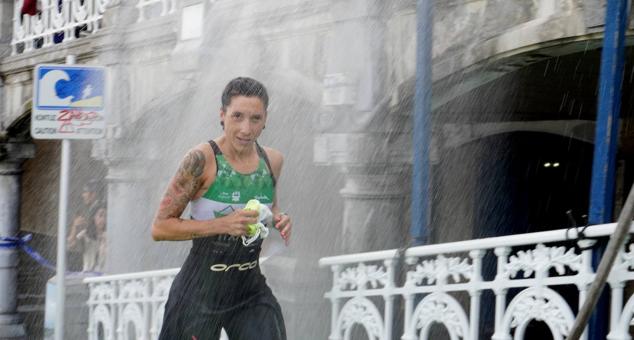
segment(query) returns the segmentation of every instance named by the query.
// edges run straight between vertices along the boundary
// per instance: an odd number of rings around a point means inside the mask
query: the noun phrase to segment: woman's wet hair
[[[232,97],[236,96],[257,97],[261,99],[265,109],[267,109],[269,100],[267,91],[263,84],[256,80],[248,77],[238,77],[230,81],[226,86],[222,94],[221,103],[222,101],[222,109],[225,110],[228,105],[230,105]]]
[[[97,231],[97,227],[95,222],[95,218],[98,212],[103,209],[105,211],[107,206],[100,204],[94,210],[91,216],[90,215],[87,224],[86,231],[88,236],[93,239],[95,239],[99,236]]]

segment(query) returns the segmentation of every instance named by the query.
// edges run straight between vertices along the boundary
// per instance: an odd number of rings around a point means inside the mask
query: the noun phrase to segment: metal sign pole
[[[64,340],[65,302],[66,289],[65,284],[66,262],[66,233],[68,205],[69,179],[71,151],[71,143],[69,139],[62,139],[60,179],[59,204],[58,219],[57,266],[57,298],[55,319],[54,340]],[[75,64],[76,58],[72,55],[66,56],[66,64],[70,65]]]
[[[428,242],[428,222],[430,218],[429,197],[430,166],[429,161],[429,145],[431,138],[431,108],[432,86],[431,75],[432,71],[431,62],[433,19],[433,0],[417,0],[417,39],[418,43],[417,52],[416,79],[413,140],[412,147],[413,159],[411,212],[411,221],[410,232],[414,245],[421,245]]]
[[[627,0],[607,0],[605,12],[605,27],[601,63],[594,152],[590,193],[589,224],[597,224],[613,222],[614,191],[616,172],[616,156],[618,148],[619,126],[625,54],[625,37],[628,25],[629,4]],[[600,298],[596,309],[590,321],[588,335],[590,340],[604,339],[608,332],[608,298],[607,293]],[[601,251],[594,251],[593,256],[593,268],[597,265],[601,256]]]

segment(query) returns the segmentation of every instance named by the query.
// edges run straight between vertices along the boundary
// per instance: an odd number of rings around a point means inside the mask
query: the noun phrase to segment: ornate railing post
[[[485,253],[483,250],[473,250],[468,253],[472,259],[473,267],[471,282],[471,288],[469,289],[470,301],[470,339],[474,340],[478,338],[480,314],[480,307],[482,290],[481,289],[480,284],[482,280],[482,259]]]
[[[404,333],[401,339],[404,340],[415,340],[415,335],[412,330],[412,321],[414,310],[414,301],[415,295],[412,291],[415,286],[413,282],[412,273],[408,270],[406,273],[406,278],[405,283],[403,288],[404,292],[403,296],[405,301],[404,318]],[[418,258],[411,256],[407,256],[405,259],[405,264],[409,266],[414,265]]]
[[[579,279],[577,282],[577,287],[579,291],[579,306],[582,306],[587,296],[587,292],[592,281],[594,277],[594,270],[592,267],[592,254],[593,250],[592,246],[598,241],[595,240],[586,239],[578,241],[578,245],[585,250],[582,251],[581,256],[582,265],[578,273]],[[586,340],[588,336],[587,330],[587,326],[586,329],[579,340]]]
[[[491,340],[511,340],[510,336],[502,334],[502,320],[504,315],[506,304],[506,300],[507,288],[502,288],[504,280],[505,282],[508,278],[505,271],[509,253],[511,249],[508,247],[499,247],[494,250],[494,252],[497,257],[497,273],[495,279],[494,293],[496,297],[495,302],[495,332]]]
[[[333,286],[331,291],[329,294],[329,298],[331,301],[332,308],[331,311],[331,332],[328,340],[341,340],[340,330],[339,330],[337,325],[339,316],[340,306],[340,299],[338,295],[340,292],[340,286],[339,279],[341,272],[341,266],[337,265],[333,265],[331,268],[333,275]]]
[[[391,339],[392,337],[394,317],[394,302],[395,296],[394,292],[395,284],[395,269],[394,267],[397,259],[391,258],[383,261],[387,271],[387,278],[383,296],[385,303],[384,311],[385,319],[385,331],[384,335],[383,335],[385,339]]]

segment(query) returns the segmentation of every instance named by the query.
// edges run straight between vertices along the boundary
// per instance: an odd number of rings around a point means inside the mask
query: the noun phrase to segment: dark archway
[[[451,220],[454,226],[463,225],[463,232],[458,234],[448,229],[434,229],[436,237],[457,239],[478,238],[557,229],[567,227],[566,211],[571,210],[578,216],[587,213],[593,146],[572,138],[550,134],[530,132],[515,132],[490,136],[444,152],[440,162],[434,166],[434,186],[437,191],[434,202],[434,218],[448,227]]]
[[[596,116],[597,96],[600,56],[600,50],[589,50],[533,63],[485,84],[438,107],[433,114],[437,156],[432,168],[432,210],[431,239],[434,243],[563,228],[569,225],[565,213],[569,209],[573,210],[578,220],[588,209],[593,148],[592,144],[572,138],[577,132],[573,122],[588,122],[584,128],[591,126]],[[617,157],[619,164],[615,210],[616,214],[633,178],[634,151],[633,96],[634,90],[632,73],[634,48],[627,49],[628,55],[624,82],[619,151]],[[525,125],[512,131],[499,129],[502,124]],[[561,159],[559,167],[548,168],[543,165]],[[586,141],[593,141],[593,131],[584,131]]]
[[[490,137],[479,143],[492,152],[488,163],[483,164],[476,173],[480,195],[475,199],[473,237],[478,238],[565,228],[569,226],[566,211],[570,210],[578,216],[587,213],[588,207],[593,145],[560,136],[547,134],[519,132]]]
[[[435,144],[435,157],[432,168],[432,203],[431,242],[437,243],[566,228],[569,224],[565,212],[572,208],[578,221],[588,211],[593,151],[593,134],[586,131],[583,138],[575,139],[574,122],[587,122],[585,129],[596,119],[600,50],[590,48],[585,51],[545,59],[525,65],[439,105],[433,113]],[[622,97],[620,140],[617,155],[617,167],[615,203],[615,217],[634,179],[634,65],[634,48],[628,46]],[[484,260],[483,270],[486,281],[492,279],[495,274],[495,260],[490,253]],[[484,338],[491,336],[493,320],[490,314],[483,314],[481,334]],[[484,293],[482,303],[483,310],[493,310],[493,297]],[[568,289],[563,287],[561,293],[572,307],[577,308],[568,295]],[[499,128],[505,124],[514,125],[512,129]],[[544,330],[536,329],[534,334],[542,334]]]

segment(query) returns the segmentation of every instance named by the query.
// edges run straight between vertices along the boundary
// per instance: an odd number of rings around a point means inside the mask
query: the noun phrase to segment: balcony
[[[545,323],[554,340],[565,339],[573,324],[577,307],[582,304],[594,276],[591,264],[596,239],[611,236],[616,224],[589,227],[585,231],[586,239],[573,241],[578,235],[575,229],[562,230],[431,245],[409,248],[400,257],[398,249],[322,258],[319,265],[331,267],[334,282],[326,296],[332,304],[330,340],[350,339],[352,334],[365,333],[368,339],[396,339],[399,334],[403,340],[426,339],[439,339],[430,332],[434,324],[441,324],[451,339],[478,339],[482,330],[490,329],[489,335],[495,340],[530,339],[526,332],[530,324]],[[630,339],[629,330],[634,312],[634,296],[623,291],[626,284],[634,278],[634,245],[629,245],[618,257],[608,281],[610,293],[610,340]],[[396,273],[403,273],[401,281]]]
[[[38,49],[69,42],[96,34],[104,25],[104,15],[109,7],[117,4],[122,0],[43,0],[39,1],[38,13],[33,16],[20,14],[25,0],[19,0],[15,2],[13,18],[13,35],[11,43],[12,55],[22,54]],[[136,22],[142,22],[157,17],[163,17],[173,14],[176,9],[176,0],[135,0],[135,5],[137,18]]]

